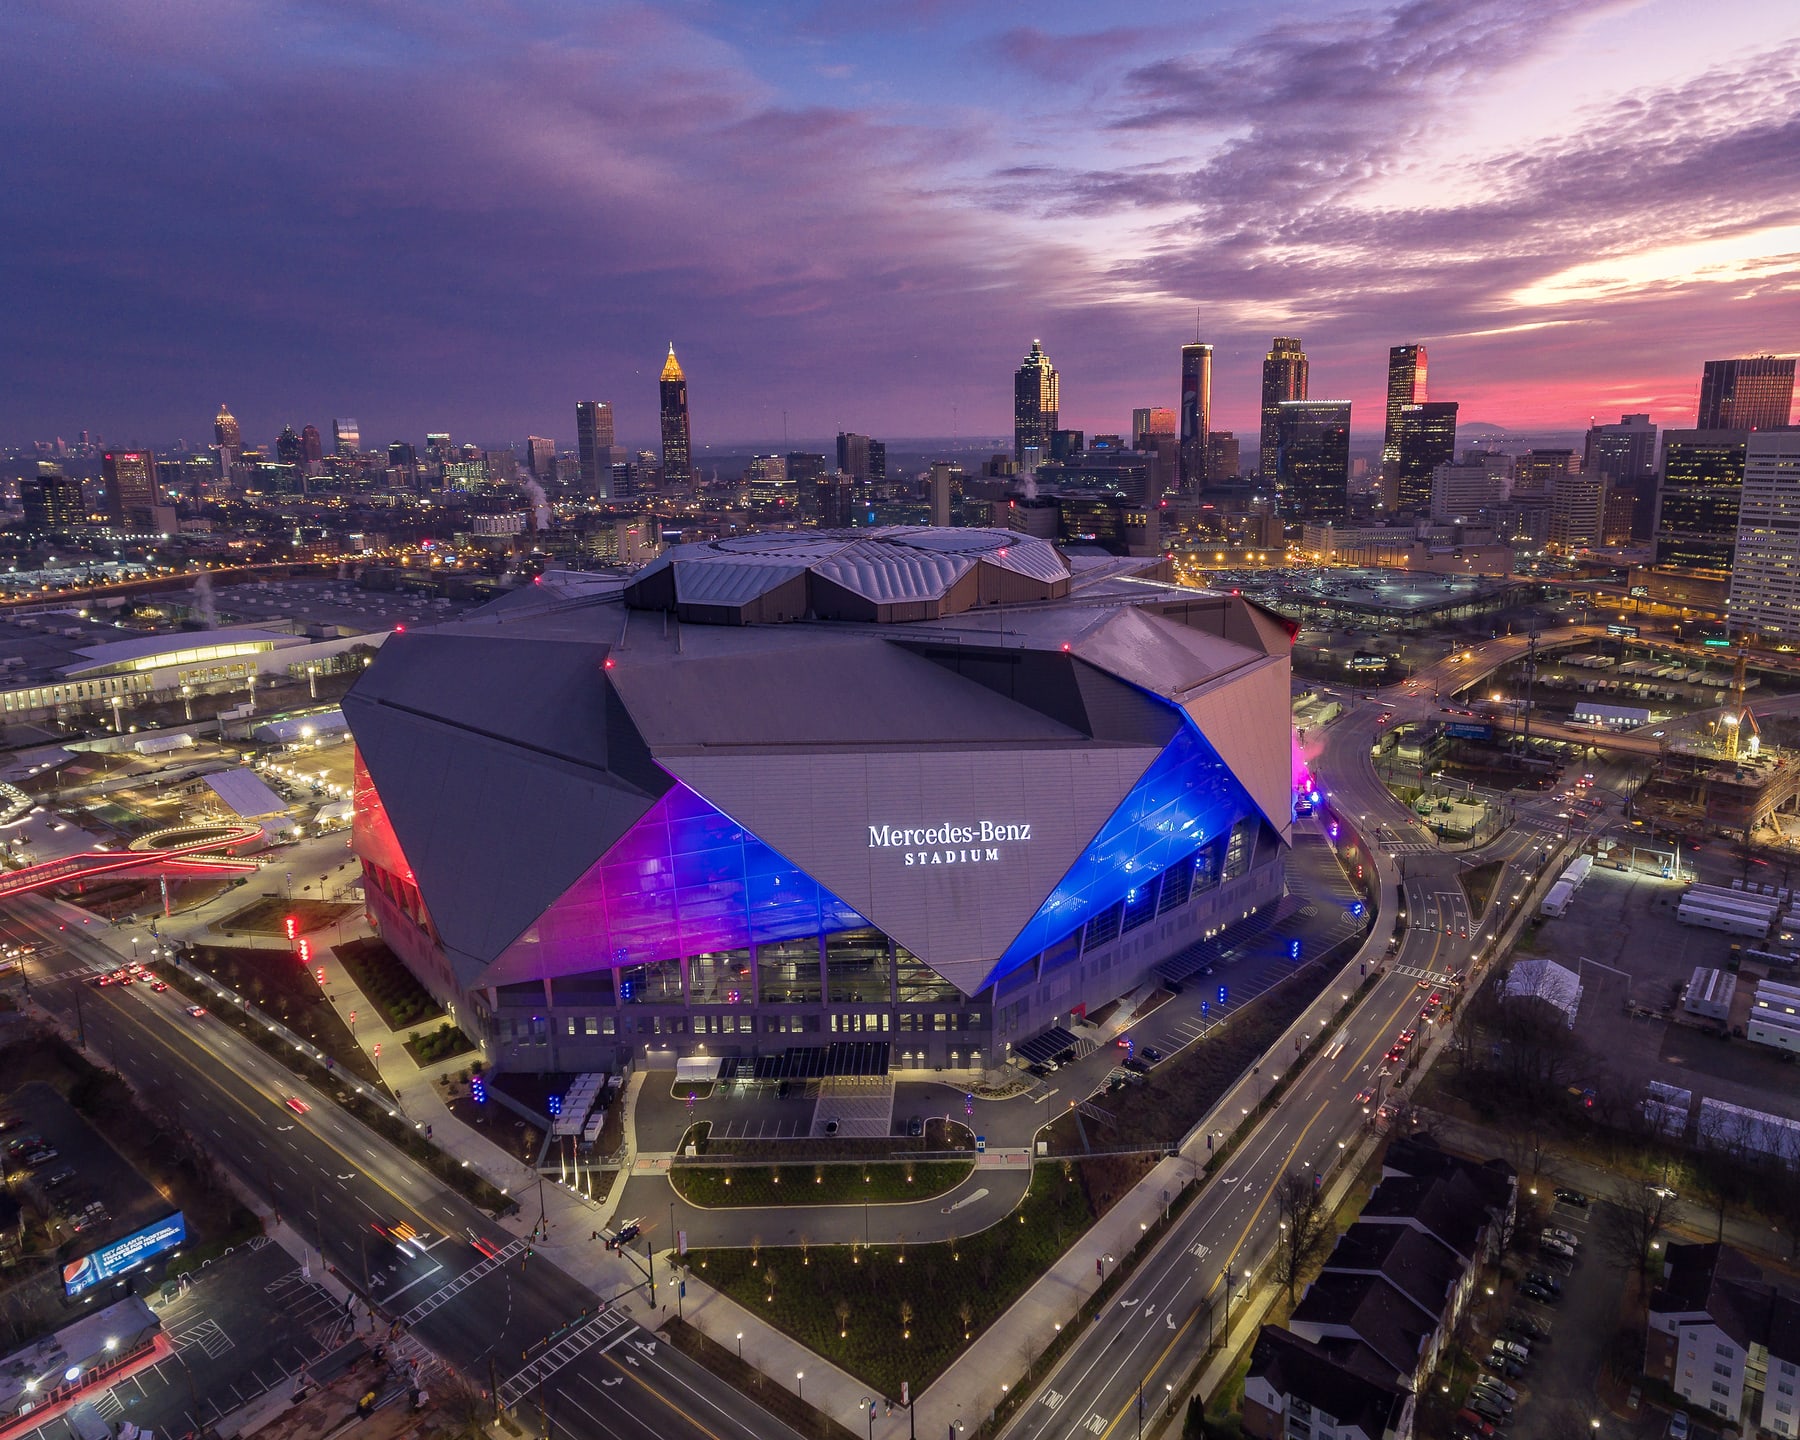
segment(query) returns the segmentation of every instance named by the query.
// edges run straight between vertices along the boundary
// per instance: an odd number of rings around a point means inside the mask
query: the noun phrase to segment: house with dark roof
[[[1447,1333],[1453,1326],[1474,1283],[1475,1271],[1465,1266],[1455,1252],[1428,1233],[1400,1225],[1356,1222],[1340,1237],[1324,1267],[1325,1273],[1379,1275],[1409,1300],[1432,1325]]]
[[[1770,1283],[1755,1264],[1731,1248],[1711,1243],[1668,1245],[1662,1285],[1651,1294],[1644,1366],[1645,1374],[1666,1381],[1678,1395],[1728,1421],[1756,1426],[1779,1437],[1800,1434],[1800,1296]]]
[[[1328,1268],[1310,1285],[1288,1322],[1292,1332],[1321,1346],[1326,1353],[1350,1361],[1350,1350],[1365,1346],[1386,1366],[1396,1385],[1414,1391],[1433,1367],[1443,1337],[1436,1322],[1381,1274],[1334,1271]]]
[[[1243,1391],[1243,1429],[1256,1440],[1410,1440],[1413,1429],[1414,1397],[1393,1383],[1370,1377],[1335,1357],[1316,1342],[1273,1326],[1263,1326],[1257,1337]]]

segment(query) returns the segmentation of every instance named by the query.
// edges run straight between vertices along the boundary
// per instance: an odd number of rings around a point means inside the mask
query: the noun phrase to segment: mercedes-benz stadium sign
[[[918,828],[869,825],[869,849],[890,849],[903,851],[906,866],[992,862],[1002,860],[1002,844],[1030,842],[1032,825],[1028,822],[1008,823],[984,820],[970,825],[947,824]]]

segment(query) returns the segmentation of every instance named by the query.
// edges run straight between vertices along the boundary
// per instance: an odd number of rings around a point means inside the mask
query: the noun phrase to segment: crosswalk
[[[539,1384],[590,1350],[596,1345],[633,1325],[624,1314],[607,1309],[568,1334],[537,1358],[503,1382],[498,1391],[502,1410],[509,1409]]]
[[[514,1239],[490,1257],[473,1266],[420,1301],[400,1317],[403,1324],[411,1328],[467,1288],[524,1252],[527,1243],[521,1239]]]

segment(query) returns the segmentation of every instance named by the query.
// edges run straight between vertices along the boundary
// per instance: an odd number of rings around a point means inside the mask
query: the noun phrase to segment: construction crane
[[[1760,750],[1760,731],[1755,718],[1746,703],[1746,678],[1747,648],[1741,640],[1736,648],[1730,707],[1721,719],[1725,728],[1725,749],[1727,758],[1736,762],[1744,750],[1753,758]]]

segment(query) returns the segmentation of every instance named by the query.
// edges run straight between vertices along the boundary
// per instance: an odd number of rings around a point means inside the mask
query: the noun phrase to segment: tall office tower
[[[1022,468],[1030,469],[1049,457],[1051,437],[1058,427],[1059,405],[1059,375],[1042,349],[1040,341],[1034,338],[1030,350],[1015,375],[1015,436],[1014,459]]]
[[[131,527],[147,530],[153,526],[157,481],[156,461],[149,451],[109,451],[102,456],[108,517]]]
[[[425,451],[427,462],[439,466],[454,462],[460,458],[451,443],[451,436],[446,432],[427,432]]]
[[[1086,435],[1084,431],[1071,429],[1059,429],[1051,432],[1048,459],[1055,463],[1066,463],[1072,460],[1083,451],[1086,445]]]
[[[671,342],[660,380],[660,410],[663,481],[672,488],[687,488],[693,484],[690,422],[686,381]]]
[[[577,444],[582,492],[588,496],[605,498],[609,495],[615,437],[613,412],[608,402],[578,402],[576,408]]]
[[[1604,477],[1585,470],[1556,476],[1551,489],[1548,543],[1566,554],[1599,546],[1603,539],[1603,524],[1607,482]]]
[[[885,442],[872,439],[869,442],[869,478],[872,483],[880,483],[887,478],[887,451]]]
[[[1468,522],[1500,505],[1503,493],[1503,478],[1479,460],[1465,454],[1461,462],[1439,464],[1431,474],[1430,520],[1438,525]]]
[[[334,445],[334,455],[354,458],[360,451],[360,426],[354,418],[333,419]]]
[[[1272,484],[1277,475],[1279,405],[1285,402],[1306,400],[1308,396],[1309,367],[1308,360],[1297,337],[1275,337],[1262,365],[1260,445],[1258,475]]]
[[[1238,477],[1241,467],[1240,443],[1233,432],[1214,432],[1207,435],[1205,473],[1208,483],[1218,483],[1234,480]]]
[[[787,471],[786,460],[781,454],[751,457],[745,473],[745,478],[753,500],[762,503],[789,503],[795,498]]]
[[[554,479],[555,471],[556,447],[553,439],[532,435],[527,438],[527,467],[534,478],[541,480]]]
[[[948,462],[934,462],[930,467],[928,484],[932,526],[942,528],[948,528],[952,525],[953,507],[962,474],[960,467]]]
[[[836,446],[837,469],[859,483],[868,482],[871,477],[871,442],[868,436],[850,432],[840,432],[837,437]]]
[[[1397,418],[1395,456],[1391,471],[1392,508],[1422,512],[1430,507],[1433,471],[1454,459],[1458,402],[1424,402],[1403,405]],[[1390,499],[1384,475],[1384,502]],[[1423,353],[1420,358],[1422,375]]]
[[[1150,457],[1150,494],[1160,496],[1179,487],[1181,445],[1176,411],[1168,407],[1139,407],[1132,411],[1131,444],[1133,449]]]
[[[1573,449],[1549,448],[1534,448],[1515,458],[1512,494],[1515,499],[1547,499],[1553,492],[1556,478],[1576,472],[1579,468]]]
[[[1206,439],[1211,430],[1211,403],[1213,346],[1193,341],[1180,347],[1180,368],[1179,486],[1182,493],[1190,497],[1198,495],[1208,478],[1206,470]]]
[[[303,463],[304,448],[301,436],[288,424],[277,437],[275,449],[278,463],[298,467]]]
[[[1800,552],[1800,430],[1769,430],[1751,434],[1748,439],[1728,611],[1734,631],[1755,635],[1772,644],[1791,644],[1800,640],[1800,566],[1794,559]]]
[[[1629,504],[1632,511],[1626,538],[1651,539],[1654,523],[1657,431],[1647,414],[1625,414],[1617,425],[1595,425],[1587,433],[1581,469],[1604,476],[1608,482],[1608,514]],[[1616,519],[1605,527],[1609,543],[1625,543],[1614,539],[1618,534]]]
[[[1347,519],[1351,402],[1317,401],[1282,401],[1278,408],[1276,439],[1277,467],[1276,484],[1283,512],[1303,521],[1323,521]]]
[[[1791,415],[1796,368],[1795,357],[1762,356],[1704,362],[1696,430],[1743,430],[1787,427]]]
[[[41,468],[37,479],[24,479],[19,484],[20,499],[24,512],[26,530],[33,535],[65,534],[86,523],[86,511],[80,481],[63,476],[55,470]]]
[[[1396,474],[1400,456],[1402,407],[1424,403],[1427,399],[1427,352],[1423,345],[1409,344],[1391,347],[1389,356],[1384,440],[1381,458],[1383,480],[1392,485],[1391,477]]]
[[[1655,548],[1655,565],[1722,580],[1732,572],[1749,431],[1737,430],[1666,430],[1658,490]]]
[[[322,442],[320,432],[315,425],[309,424],[304,426],[301,433],[302,449],[302,463],[308,467],[317,466],[322,462]]]
[[[387,450],[389,466],[408,470],[415,469],[418,463],[417,451],[410,442],[395,441],[390,443]]]
[[[222,402],[214,423],[215,443],[220,448],[235,451],[241,448],[241,434],[238,422]]]

